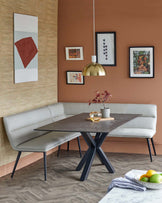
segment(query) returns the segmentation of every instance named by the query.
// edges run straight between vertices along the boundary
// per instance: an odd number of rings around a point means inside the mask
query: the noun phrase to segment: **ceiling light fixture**
[[[89,64],[84,67],[83,72],[82,71],[83,76],[105,76],[106,74],[106,72],[104,68],[100,64],[96,63],[96,56],[95,51],[96,53],[95,46],[95,0],[93,0],[93,50],[94,52],[92,56],[92,63]]]

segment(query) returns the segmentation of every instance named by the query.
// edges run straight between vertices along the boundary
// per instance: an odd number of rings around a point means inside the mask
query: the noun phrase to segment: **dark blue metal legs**
[[[20,151],[19,150],[16,160],[13,170],[13,171],[11,175],[11,178],[13,178],[17,165],[20,158],[22,152]]]
[[[155,157],[156,156],[156,152],[154,144],[153,138],[151,138],[152,145],[154,152]]]
[[[77,137],[78,145],[80,156],[81,158],[82,156],[82,155],[80,143],[80,139],[81,138]],[[61,146],[61,145],[58,146],[57,157],[59,157]],[[69,142],[68,140],[67,145],[67,151],[69,151],[70,140]]]
[[[61,145],[58,146],[57,157],[59,157],[61,146]]]
[[[45,182],[47,179],[47,163],[46,156],[46,152],[43,152],[44,160],[44,178]]]
[[[114,173],[114,169],[110,162],[109,161],[105,154],[101,148],[101,146],[103,142],[107,135],[107,133],[96,133],[95,139],[94,140],[90,134],[90,133],[83,132],[81,133],[86,142],[89,147],[89,148],[78,165],[76,169],[77,171],[81,170],[83,166],[85,166],[84,167],[80,180],[82,181],[86,180],[90,171],[91,166],[94,159],[96,152],[102,164],[104,164],[109,172],[112,173]]]
[[[69,151],[70,140],[69,142],[68,140],[67,145],[67,151]]]
[[[147,143],[149,152],[150,158],[151,163],[152,161],[152,157],[150,145],[149,139],[147,137]]]
[[[80,180],[82,181],[86,180],[90,171],[91,166],[95,156],[96,152],[96,148],[92,148],[89,152],[85,165],[85,166],[82,173]]]
[[[149,152],[150,158],[151,163],[152,161],[152,156],[151,149],[150,145],[149,138],[146,138]],[[155,157],[156,156],[156,152],[153,140],[153,138],[151,138],[151,141],[154,152]]]
[[[80,143],[80,139],[81,138],[77,137],[78,145],[79,149],[80,157],[82,157],[81,147]]]
[[[20,151],[19,151],[17,156],[15,164],[11,175],[11,178],[13,178],[17,165],[20,158],[22,152]],[[47,179],[47,170],[46,157],[46,152],[43,152],[44,156],[44,176],[45,182]]]
[[[89,153],[91,149],[89,148],[86,152],[85,154],[78,165],[76,169],[76,171],[77,171],[81,170],[87,159],[89,155]]]

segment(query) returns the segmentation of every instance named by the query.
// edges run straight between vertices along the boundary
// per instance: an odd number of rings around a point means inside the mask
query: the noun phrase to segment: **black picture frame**
[[[132,78],[154,78],[154,46],[133,46],[129,47],[129,77]]]
[[[96,55],[97,63],[98,63],[104,66],[116,66],[117,62],[116,61],[116,32],[96,32]]]
[[[85,84],[84,80],[84,76],[82,75],[82,71],[66,71],[66,84],[71,85],[84,85]]]

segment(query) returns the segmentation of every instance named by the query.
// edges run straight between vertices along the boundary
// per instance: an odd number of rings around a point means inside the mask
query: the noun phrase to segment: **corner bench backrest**
[[[54,103],[56,104],[48,105],[48,108],[50,112],[52,118],[57,117],[59,117],[66,114],[64,112],[64,107],[63,103]]]
[[[35,126],[37,126],[38,128],[39,124],[37,123],[49,123],[51,118],[51,122],[52,122],[51,115],[47,106],[45,107],[23,112],[16,114],[4,117],[3,120],[7,135],[9,139],[10,143],[13,148],[19,144],[32,138],[32,135],[29,135],[30,132],[34,131]],[[34,136],[39,135],[39,133],[34,133]]]
[[[157,106],[153,104],[126,104],[114,103],[110,103],[105,105],[110,108],[112,114],[113,113],[123,113],[128,114],[126,113],[135,114],[142,114],[142,116],[147,117],[152,117],[156,118],[157,116]],[[63,103],[64,107],[65,114],[71,114],[75,115],[76,114],[85,112],[89,113],[92,111],[100,111],[101,108],[103,108],[102,104],[91,104],[89,107],[88,103],[67,103],[65,102]]]

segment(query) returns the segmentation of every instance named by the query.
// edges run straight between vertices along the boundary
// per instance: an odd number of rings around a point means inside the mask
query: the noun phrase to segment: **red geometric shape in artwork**
[[[29,38],[24,38],[20,40],[15,43],[16,46],[21,59],[24,66],[24,68],[26,68],[28,64],[29,64],[36,54],[37,54],[38,50],[32,38],[33,37],[27,37]]]

